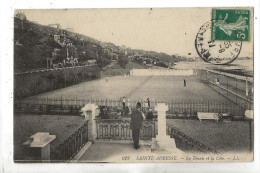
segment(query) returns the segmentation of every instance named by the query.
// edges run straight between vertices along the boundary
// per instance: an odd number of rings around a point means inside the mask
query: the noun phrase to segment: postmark
[[[209,62],[213,64],[228,64],[232,62],[237,58],[240,53],[242,46],[242,40],[234,41],[230,41],[228,40],[224,41],[212,40],[211,37],[212,23],[213,23],[217,22],[214,19],[208,22],[207,22],[201,26],[196,36],[195,43],[195,47],[198,54],[204,61]]]
[[[241,41],[239,40],[245,41],[249,41],[250,39],[250,10],[246,9],[212,9],[212,19],[211,38],[212,40],[231,41]]]

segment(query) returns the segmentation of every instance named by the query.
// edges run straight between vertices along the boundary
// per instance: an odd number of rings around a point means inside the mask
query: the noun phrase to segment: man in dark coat
[[[131,128],[132,130],[132,136],[134,144],[135,149],[138,149],[139,147],[139,138],[140,130],[142,127],[142,122],[145,118],[144,114],[141,111],[141,104],[139,103],[137,103],[136,108],[136,110],[132,111],[131,116],[130,130]]]

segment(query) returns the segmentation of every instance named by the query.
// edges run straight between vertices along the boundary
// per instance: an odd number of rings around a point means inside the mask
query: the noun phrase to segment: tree
[[[56,57],[55,56],[54,62],[58,62],[59,63],[63,62],[64,59],[66,59],[67,51],[66,53],[66,48],[61,48],[59,52],[58,50]]]
[[[98,67],[102,68],[111,63],[112,62],[105,57],[101,56],[97,58],[97,63]]]
[[[123,55],[119,55],[118,59],[119,58],[118,62],[119,64],[122,68],[125,68],[127,63],[128,63],[128,58],[127,57]]]

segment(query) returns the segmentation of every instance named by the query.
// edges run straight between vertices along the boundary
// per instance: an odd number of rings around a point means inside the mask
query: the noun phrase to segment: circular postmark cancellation
[[[216,19],[212,19],[211,21],[207,22],[201,26],[196,36],[195,43],[195,47],[198,54],[203,60],[210,63],[219,65],[228,64],[234,61],[238,56],[241,50],[242,46],[242,40],[233,41],[229,40],[225,40],[221,41],[217,40],[212,40],[211,33],[212,23],[216,21]],[[218,21],[220,20],[222,19],[218,19]]]

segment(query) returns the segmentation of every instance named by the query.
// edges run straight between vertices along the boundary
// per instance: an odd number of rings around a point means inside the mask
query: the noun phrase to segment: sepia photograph
[[[41,9],[14,9],[13,21],[13,145],[13,159],[15,163],[189,163],[193,162],[206,163],[254,162],[254,7],[214,7],[148,8],[123,8]]]

